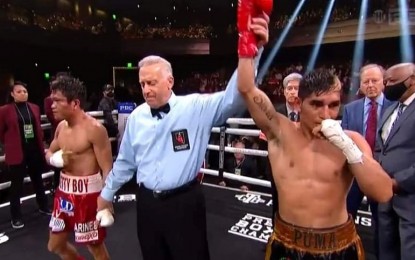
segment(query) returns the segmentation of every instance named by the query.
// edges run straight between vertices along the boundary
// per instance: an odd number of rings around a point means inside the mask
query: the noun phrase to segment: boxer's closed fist
[[[238,44],[238,53],[239,57],[255,57],[258,51],[258,41],[254,33],[250,27],[250,19],[260,16],[264,14],[268,15],[272,12],[273,0],[238,0],[237,17],[237,24],[239,37]]]
[[[49,163],[50,165],[58,168],[62,168],[64,166],[64,162],[62,154],[63,154],[63,151],[61,150],[59,150],[57,151],[51,155],[49,159]]]
[[[113,218],[114,211],[112,202],[104,199],[100,196],[98,196],[97,201],[97,213],[96,218],[102,227],[107,227],[113,224],[114,222],[114,216]]]
[[[339,122],[335,120],[331,119],[327,119],[322,121],[321,128],[321,132],[330,142],[341,150],[346,157],[347,161],[351,164],[358,163],[362,162],[363,153],[361,151],[354,142],[343,130]]]
[[[111,226],[114,222],[114,218],[110,210],[106,208],[106,209],[101,210],[97,212],[96,219],[101,227],[107,227]]]
[[[72,160],[73,153],[72,151],[64,150],[62,151],[63,165],[64,166],[65,166],[69,165]]]

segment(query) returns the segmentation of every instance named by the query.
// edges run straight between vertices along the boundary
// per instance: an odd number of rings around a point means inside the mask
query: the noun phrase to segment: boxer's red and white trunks
[[[96,219],[97,207],[97,199],[103,186],[103,181],[100,173],[87,176],[74,176],[61,173],[59,185],[58,189],[55,194],[53,211],[49,226],[52,233],[69,232],[74,231],[75,239],[75,243],[89,244],[100,243],[106,238],[106,232],[105,228],[99,227],[99,223]]]

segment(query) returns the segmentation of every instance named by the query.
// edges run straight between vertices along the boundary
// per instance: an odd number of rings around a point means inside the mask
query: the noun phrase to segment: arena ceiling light
[[[363,63],[364,55],[364,46],[366,27],[367,18],[368,4],[368,0],[362,0],[359,17],[358,29],[357,32],[353,58],[352,65],[351,78],[352,82],[349,95],[347,96],[348,100],[352,100],[354,95],[358,90],[360,86],[359,81],[360,74],[359,72],[361,67]]]
[[[261,69],[258,74],[257,78],[257,82],[262,83],[264,77],[268,70],[271,65],[272,62],[281,48],[282,44],[286,38],[289,32],[293,26],[295,21],[305,2],[305,0],[301,0],[294,11],[289,20],[287,24],[284,28],[282,32],[279,36],[277,41],[273,47],[271,51],[267,57]]]
[[[306,74],[314,69],[315,65],[319,52],[325,32],[326,31],[330,16],[332,12],[335,1],[336,0],[331,0],[325,12],[323,20],[320,26],[319,31],[311,54],[306,70]]]
[[[409,16],[408,1],[406,0],[399,0],[400,18],[400,28],[401,34],[400,38],[401,52],[401,56],[402,62],[413,62],[413,46],[411,36],[410,25]]]

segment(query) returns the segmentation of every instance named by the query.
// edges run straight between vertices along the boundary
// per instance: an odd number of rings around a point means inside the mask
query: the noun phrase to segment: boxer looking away
[[[58,188],[55,194],[53,211],[49,226],[50,232],[48,247],[49,251],[59,255],[61,259],[83,259],[78,253],[73,245],[68,242],[68,236],[71,231],[75,232],[75,243],[86,244],[94,259],[105,260],[109,257],[104,241],[106,234],[105,226],[111,225],[113,221],[111,213],[107,212],[97,214],[97,199],[103,186],[103,182],[112,166],[112,159],[110,142],[105,128],[95,119],[86,114],[83,109],[86,97],[86,89],[81,81],[65,75],[51,84],[52,109],[55,117],[61,121],[58,126],[53,140],[46,154],[46,159],[52,166],[63,168]]]

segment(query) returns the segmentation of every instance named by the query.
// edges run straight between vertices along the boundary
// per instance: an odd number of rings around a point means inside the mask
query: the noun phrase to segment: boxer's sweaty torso
[[[292,124],[284,126],[279,135],[279,140],[270,140],[268,146],[269,158],[271,165],[274,179],[278,190],[279,208],[279,214],[283,220],[298,226],[313,228],[323,228],[337,226],[345,223],[348,218],[346,207],[346,197],[351,185],[353,177],[348,171],[346,167],[346,159],[340,150],[325,140],[317,139],[310,140],[305,137],[298,126]]]
[[[59,132],[57,134],[57,140],[60,150],[61,148],[64,152],[69,152],[67,163],[64,167],[63,171],[69,175],[84,176],[94,174],[100,170],[92,144],[90,141],[90,136],[94,134],[94,126],[99,123],[94,119],[86,115],[85,116],[81,123],[70,127],[65,121],[59,128]]]
[[[65,121],[60,124],[57,131],[57,141],[59,148],[63,150],[65,163],[60,178],[59,186],[54,199],[54,209],[49,225],[51,232],[55,233],[66,232],[75,232],[75,243],[84,243],[89,244],[100,243],[105,239],[106,235],[105,228],[100,227],[96,221],[97,199],[102,188],[103,182],[96,156],[91,140],[91,136],[95,133],[97,121],[89,116],[85,115],[80,122],[73,126],[68,125]]]

